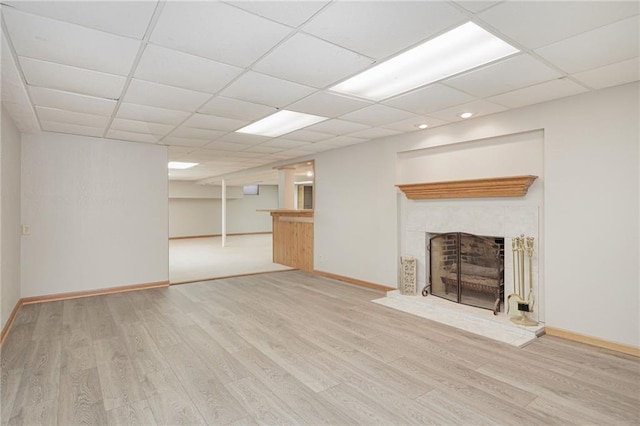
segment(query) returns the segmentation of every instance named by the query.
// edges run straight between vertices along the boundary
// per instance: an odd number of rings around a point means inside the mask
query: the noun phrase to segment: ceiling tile
[[[158,84],[137,79],[132,79],[124,98],[124,102],[151,106],[163,108],[168,108],[193,112],[208,99],[212,95],[204,93],[176,87]]]
[[[315,17],[304,27],[304,31],[352,50],[377,59],[385,58],[457,24],[460,24],[467,20],[466,16],[453,6],[445,2],[410,1],[364,2],[344,2],[334,2]]]
[[[317,92],[287,107],[287,109],[295,111],[327,117],[334,118],[342,115],[365,107],[371,105],[367,102],[346,97],[325,92]]]
[[[10,50],[7,39],[0,30],[0,56],[1,82],[0,91],[2,103],[20,131],[24,133],[40,132],[40,126],[36,118],[27,90],[18,70],[18,65]]]
[[[465,120],[458,116],[464,112],[472,112],[474,118],[481,116],[499,112],[507,110],[504,106],[483,100],[476,100],[471,102],[441,110],[433,112],[429,115],[437,119],[452,122]]]
[[[425,115],[431,112],[467,102],[471,101],[475,98],[467,94],[440,84],[433,84],[428,86],[386,101],[383,103],[392,106],[421,115]]]
[[[307,145],[303,148],[306,151],[313,152],[317,153],[326,151],[339,148],[339,146],[327,143],[323,141]]]
[[[477,97],[487,97],[533,85],[542,82],[558,78],[563,75],[528,55],[518,55],[461,75],[445,80],[441,83]]]
[[[206,129],[229,131],[234,131],[246,125],[248,122],[228,118],[212,116],[205,114],[195,114],[183,123],[184,126]]]
[[[258,144],[270,139],[272,138],[268,137],[244,133],[231,132],[219,138],[219,141],[224,142],[240,143],[249,146]]]
[[[243,67],[247,67],[272,48],[290,32],[290,28],[220,2],[167,2],[164,7],[150,40],[153,43],[218,61]]]
[[[226,151],[240,151],[245,149],[247,145],[236,143],[215,141],[208,144],[203,147],[205,149],[217,150]]]
[[[333,134],[319,132],[308,130],[303,129],[287,134],[288,139],[304,141],[312,142],[316,142],[328,139],[334,136]]]
[[[160,137],[155,135],[124,131],[120,130],[116,130],[110,129],[106,134],[106,138],[116,139],[120,140],[137,142],[150,143],[157,143]]]
[[[162,139],[161,144],[166,145],[174,146],[193,147],[201,147],[211,142],[207,139],[187,138],[171,136],[168,136]]]
[[[578,94],[588,90],[566,78],[561,78],[526,88],[488,98],[489,101],[502,105],[513,108],[529,105]]]
[[[277,152],[281,152],[285,148],[267,146],[261,145],[255,145],[257,146],[252,146],[246,149],[244,152],[252,152],[260,154],[272,154]]]
[[[640,79],[640,58],[637,57],[632,59],[624,61],[572,75],[575,78],[589,86],[596,89],[600,89],[636,81]]]
[[[184,155],[194,151],[194,148],[190,147],[178,146],[168,146],[167,148],[170,160],[175,160],[180,157],[184,156]]]
[[[2,100],[2,105],[6,110],[9,115],[14,121],[17,127],[21,132],[26,134],[31,133],[36,133],[40,132],[40,125],[39,125],[35,115],[28,106],[22,103],[6,102],[8,101]]]
[[[200,139],[207,140],[211,141],[218,138],[226,133],[226,131],[214,130],[209,129],[195,128],[185,126],[181,126],[171,133],[171,136],[179,137]]]
[[[28,90],[34,105],[85,113],[98,115],[111,116],[116,105],[116,101],[97,97],[89,96],[63,91],[33,86],[29,86]]]
[[[338,147],[352,145],[360,143],[366,142],[366,139],[349,136],[338,136],[319,143],[324,144],[330,145]]]
[[[191,148],[191,151],[188,158],[192,159],[196,159],[201,163],[205,162],[210,165],[215,164],[224,164],[224,161],[220,160],[231,153],[228,151],[224,151],[206,150],[199,148],[195,149]],[[178,147],[169,147],[172,148],[180,148]]]
[[[343,119],[373,126],[377,126],[413,117],[416,114],[379,104],[375,104],[359,110],[346,114],[340,117]]]
[[[135,40],[71,24],[20,12],[10,8],[3,8],[2,13],[8,30],[17,53],[20,56],[30,57],[91,70],[120,75],[127,75],[130,71],[134,60],[140,46],[140,41]]]
[[[260,16],[268,18],[293,27],[297,27],[306,21],[325,5],[330,2],[326,1],[242,1],[233,3],[238,7],[251,12]]]
[[[47,131],[61,133],[77,135],[89,136],[94,137],[102,137],[104,132],[104,128],[98,128],[73,124],[57,122],[53,122],[42,120],[41,121],[43,131]]]
[[[114,100],[116,100],[120,97],[126,81],[125,77],[69,66],[23,57],[19,59],[27,84],[34,86],[39,86]]]
[[[229,97],[265,105],[279,108],[296,101],[314,92],[313,88],[262,74],[250,71],[239,78],[220,93],[224,96]]]
[[[396,130],[377,127],[368,129],[348,134],[349,137],[364,139],[369,140],[390,136],[395,135],[402,133],[403,132]]]
[[[454,2],[471,12],[476,13],[480,12],[501,2],[503,0],[495,1],[490,1],[473,0],[469,1],[456,1]]]
[[[319,88],[325,87],[365,69],[372,64],[373,60],[338,46],[305,34],[298,33],[278,46],[254,66],[254,70],[283,79]]]
[[[331,119],[308,127],[307,126],[306,130],[323,133],[327,133],[333,135],[341,135],[354,132],[366,129],[372,126],[366,125],[338,119]]]
[[[209,93],[216,93],[242,72],[242,68],[229,65],[170,49],[149,44],[146,48],[138,65],[135,72],[135,77],[148,81]]]
[[[597,68],[637,57],[640,50],[640,37],[639,30],[640,22],[638,17],[632,17],[562,41],[536,50],[537,53],[568,73],[575,73]]]
[[[171,125],[155,123],[143,121],[139,121],[121,118],[115,118],[110,128],[114,130],[119,130],[140,133],[146,133],[163,136],[175,128]]]
[[[108,123],[109,117],[97,115],[74,112],[58,109],[37,106],[35,109],[40,120],[58,122],[81,125],[91,127],[101,128],[104,129]]]
[[[480,14],[480,18],[495,28],[528,48],[533,49],[553,43],[578,34],[582,32],[591,30],[627,17],[638,14],[638,2],[615,1],[506,1]]]
[[[259,158],[264,156],[259,153],[255,152],[250,152],[246,150],[242,150],[244,151],[240,151],[232,152],[234,153],[228,155],[227,158],[240,159],[240,160],[245,159],[254,159]]]
[[[280,151],[277,155],[284,157],[288,159],[296,158],[310,155],[310,152],[308,151],[303,150],[299,149],[288,149],[286,150]]]
[[[256,120],[277,112],[276,108],[235,99],[217,96],[205,104],[198,112],[223,117],[245,120],[251,121]]]
[[[118,110],[117,117],[150,122],[166,124],[177,125],[184,121],[190,114],[187,112],[141,105],[128,103],[122,103]]]
[[[423,116],[416,116],[416,117],[409,119],[383,125],[382,127],[399,131],[406,132],[418,131],[422,130],[417,127],[421,124],[427,124],[429,128],[440,126],[449,122],[431,117]]]
[[[286,149],[290,149],[302,147],[306,145],[311,144],[310,142],[299,141],[286,139],[282,138],[276,138],[278,139],[273,139],[266,142],[260,145],[261,146],[273,147]]]
[[[143,37],[156,7],[157,1],[129,1],[125,2],[113,1],[9,1],[5,3],[23,11],[111,33],[139,39]]]

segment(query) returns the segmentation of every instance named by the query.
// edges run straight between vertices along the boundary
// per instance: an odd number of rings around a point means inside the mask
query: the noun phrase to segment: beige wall
[[[219,197],[197,198],[169,198],[169,237],[178,237],[221,234],[221,201]],[[227,200],[227,233],[271,232],[271,218],[269,213],[256,211],[263,209],[278,209],[278,187],[274,185],[260,185],[259,196],[242,196],[242,187],[228,187],[228,191],[234,194],[234,198]]]
[[[0,161],[0,238],[1,242],[0,249],[0,292],[1,328],[4,327],[13,309],[21,296],[20,285],[20,255],[21,233],[20,210],[21,177],[20,173],[21,165],[21,148],[20,133],[12,120],[2,107],[1,116]]]
[[[45,132],[37,135],[22,135],[22,222],[31,226],[31,235],[22,239],[22,296],[26,297],[163,281],[168,280],[167,152],[165,146],[50,133]]]

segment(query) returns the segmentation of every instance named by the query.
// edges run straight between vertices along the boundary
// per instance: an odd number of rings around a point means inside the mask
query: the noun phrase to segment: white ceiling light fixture
[[[459,117],[465,119],[469,118],[473,116],[473,113],[469,112],[464,112],[460,114],[459,113]]]
[[[428,129],[428,124],[424,123],[418,125],[415,127],[417,127],[422,130],[426,129],[427,127]]]
[[[182,170],[191,168],[196,166],[200,164],[198,163],[186,162],[181,162],[173,161],[168,163],[168,168],[174,170]]]
[[[472,22],[469,22],[409,50],[332,87],[330,90],[371,100],[380,101],[488,63],[520,51]]]
[[[308,114],[285,110],[282,110],[275,113],[236,131],[237,132],[272,137],[277,137],[328,119],[329,118],[325,117]]]

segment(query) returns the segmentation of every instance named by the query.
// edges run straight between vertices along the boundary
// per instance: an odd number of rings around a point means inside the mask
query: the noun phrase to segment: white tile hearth
[[[373,302],[382,305],[447,325],[502,342],[518,347],[523,347],[531,342],[544,333],[544,324],[532,327],[521,326],[511,322],[506,314],[502,313],[494,316],[492,311],[454,303],[432,295],[426,297],[420,296],[404,296],[397,290],[387,292],[387,297],[373,300]]]

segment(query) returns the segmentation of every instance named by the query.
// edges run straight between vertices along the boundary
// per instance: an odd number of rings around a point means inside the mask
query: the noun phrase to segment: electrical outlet
[[[22,235],[30,235],[30,226],[28,225],[24,225],[23,223],[22,228]]]
[[[518,310],[524,312],[530,312],[530,306],[528,302],[523,302],[525,303],[518,303]]]

